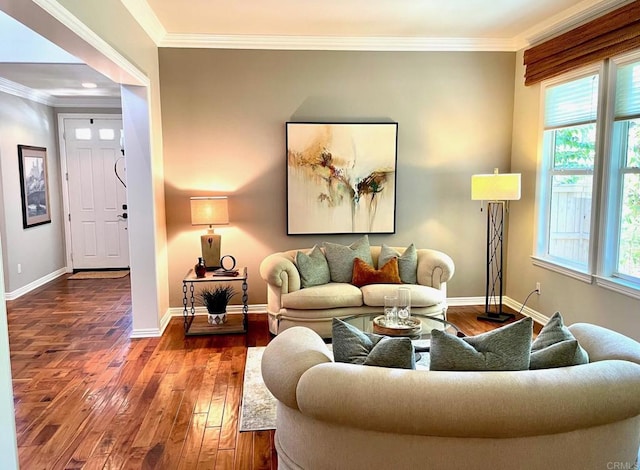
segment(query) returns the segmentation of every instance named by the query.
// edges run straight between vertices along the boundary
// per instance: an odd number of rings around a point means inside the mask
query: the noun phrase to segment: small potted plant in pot
[[[213,325],[218,324],[223,324],[226,320],[226,308],[230,300],[236,293],[233,287],[228,285],[220,285],[213,287],[207,287],[203,288],[199,295],[199,296],[208,312],[208,322]]]

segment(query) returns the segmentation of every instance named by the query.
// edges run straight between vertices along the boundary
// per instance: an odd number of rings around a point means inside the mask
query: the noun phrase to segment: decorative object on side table
[[[208,312],[208,320],[209,324],[221,324],[226,322],[226,308],[230,300],[236,293],[233,287],[228,285],[221,285],[213,287],[207,287],[203,288],[199,295]]]
[[[226,196],[221,196],[217,197],[191,197],[191,215],[192,225],[209,225],[207,233],[201,236],[201,242],[202,256],[208,269],[220,268],[221,250],[221,236],[214,232],[213,225],[225,225],[229,223],[228,206],[228,201]]]
[[[196,274],[197,278],[204,278],[207,270],[206,265],[203,258],[199,256],[198,261],[199,262],[195,265],[194,270]]]
[[[503,242],[504,222],[506,201],[513,200],[519,200],[521,196],[521,174],[499,174],[497,167],[492,174],[472,175],[472,200],[488,201],[487,208],[487,255],[485,309],[485,315],[478,316],[479,319],[497,322],[504,322],[516,316],[512,314],[502,312],[503,285],[502,280],[503,256]]]

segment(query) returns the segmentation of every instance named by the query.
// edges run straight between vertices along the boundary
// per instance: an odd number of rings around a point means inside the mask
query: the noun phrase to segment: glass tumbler
[[[411,300],[411,292],[409,288],[403,287],[398,289],[397,296],[397,316],[399,324],[405,324],[407,320],[410,316]]]
[[[384,296],[384,302],[385,324],[387,326],[393,326],[397,324],[397,311],[396,313],[397,297],[395,296]]]

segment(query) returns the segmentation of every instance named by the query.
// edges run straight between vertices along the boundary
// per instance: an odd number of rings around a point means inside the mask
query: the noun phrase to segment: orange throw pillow
[[[378,270],[375,269],[367,263],[359,258],[355,258],[353,267],[352,284],[358,287],[361,287],[370,284],[401,284],[402,282],[399,275],[398,259],[394,257]]]

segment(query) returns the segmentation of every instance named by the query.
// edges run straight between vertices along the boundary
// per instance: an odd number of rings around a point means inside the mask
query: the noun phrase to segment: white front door
[[[112,118],[67,118],[63,119],[66,161],[72,268],[77,269],[124,268],[129,267],[129,247],[128,243],[125,162],[122,150],[122,120],[118,114]]]

